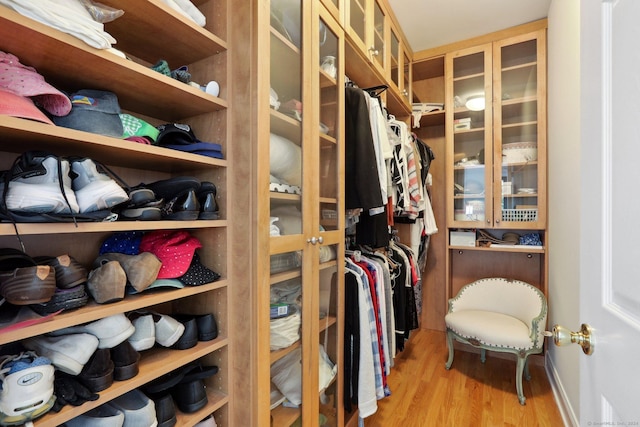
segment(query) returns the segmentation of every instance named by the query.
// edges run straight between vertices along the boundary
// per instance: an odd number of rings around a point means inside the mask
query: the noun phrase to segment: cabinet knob
[[[370,53],[374,56],[375,56],[379,55],[379,51],[372,46],[372,47],[369,48]]]
[[[314,236],[310,238],[307,241],[307,242],[313,244],[311,245],[315,245],[318,241],[318,239]]]
[[[322,236],[319,236],[317,240],[318,243],[321,244],[322,244],[324,240]]]

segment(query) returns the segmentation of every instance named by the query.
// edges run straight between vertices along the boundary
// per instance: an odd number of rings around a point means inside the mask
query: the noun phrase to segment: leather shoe
[[[171,393],[178,408],[183,412],[188,413],[192,413],[197,411],[206,405],[208,401],[205,385],[203,380],[217,373],[219,368],[216,366],[203,366],[196,364],[190,371],[186,373],[182,379],[171,389]]]
[[[180,337],[172,347],[179,350],[183,350],[191,348],[197,345],[198,339],[198,330],[196,321],[195,317],[174,316],[178,321],[184,325],[184,331]]]
[[[216,196],[217,190],[215,185],[212,182],[204,181],[200,183],[200,188],[197,190],[196,195],[200,204],[200,211],[198,219],[205,220],[209,220],[218,219],[219,215],[219,210],[216,201]]]
[[[171,395],[167,393],[159,397],[153,399],[155,406],[157,422],[158,422],[158,427],[172,427],[176,425],[177,421],[175,404]]]
[[[109,349],[97,349],[86,364],[84,366],[77,378],[92,392],[95,393],[105,390],[112,385],[114,378],[114,363],[111,358]]]
[[[137,255],[130,255],[119,253],[107,253],[103,254],[96,259],[93,266],[96,268],[111,261],[118,261],[125,272],[128,283],[139,293],[144,290],[155,281],[162,265],[161,261],[153,254],[149,252],[143,252]]]
[[[162,218],[168,220],[197,220],[200,212],[200,205],[194,190],[190,190],[178,195],[171,199],[166,201],[162,209]]]
[[[67,289],[86,283],[88,275],[87,269],[75,259],[67,254],[66,254],[55,257],[46,256],[35,257],[34,260],[40,265],[48,265],[55,268],[56,286],[61,289]]]
[[[139,371],[139,367],[140,353],[133,348],[129,341],[126,340],[111,349],[111,358],[114,364],[114,379],[117,381],[123,381],[135,377]]]
[[[124,299],[127,278],[124,270],[118,261],[109,261],[90,272],[87,281],[87,289],[97,303],[102,304],[115,302]]]

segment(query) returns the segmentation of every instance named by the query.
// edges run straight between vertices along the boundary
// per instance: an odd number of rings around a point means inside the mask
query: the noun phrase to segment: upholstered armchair
[[[525,282],[500,278],[487,278],[478,280],[463,287],[454,298],[450,299],[448,312],[445,318],[449,356],[445,367],[450,370],[454,357],[453,339],[481,349],[481,362],[486,362],[486,350],[510,353],[517,355],[516,376],[516,388],[519,401],[523,406],[526,400],[523,393],[522,384],[523,372],[527,380],[530,380],[527,363],[527,359],[530,354],[542,353],[547,314],[547,305],[546,298],[540,290]]]

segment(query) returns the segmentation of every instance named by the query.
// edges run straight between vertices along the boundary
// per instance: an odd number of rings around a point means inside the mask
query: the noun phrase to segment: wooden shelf
[[[86,305],[77,309],[60,313],[47,322],[28,326],[20,329],[8,331],[0,330],[0,345],[50,332],[60,329],[86,323],[120,313],[134,311],[166,302],[173,301],[190,296],[202,294],[210,291],[227,287],[228,282],[225,278],[218,281],[200,286],[189,286],[179,289],[151,291],[133,295],[126,295],[122,301],[110,304],[98,304],[92,301]]]
[[[508,252],[531,253],[543,253],[545,252],[544,248],[532,247],[528,247],[523,244],[521,248],[492,246],[493,247],[487,247],[457,246],[453,246],[449,245],[447,249],[461,251],[467,250],[476,251],[499,252]]]
[[[139,373],[134,377],[125,381],[116,381],[107,389],[99,393],[100,397],[97,401],[87,401],[83,405],[75,407],[67,405],[59,413],[49,412],[35,422],[36,427],[50,427],[58,426],[66,421],[101,405],[117,397],[141,386],[159,377],[210,353],[228,345],[228,339],[219,337],[212,341],[206,342],[199,342],[195,347],[185,350],[178,350],[154,348],[140,352]],[[216,394],[216,402],[220,403],[227,399],[223,396]]]

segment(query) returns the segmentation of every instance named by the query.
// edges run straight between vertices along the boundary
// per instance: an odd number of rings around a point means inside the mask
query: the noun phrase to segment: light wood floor
[[[479,354],[457,350],[451,370],[447,371],[444,367],[448,354],[444,332],[429,330],[414,331],[405,350],[396,357],[395,365],[388,380],[392,395],[378,402],[378,412],[365,420],[365,427],[421,427],[512,426],[516,427],[537,426],[561,427],[563,423],[543,366],[530,365],[531,381],[522,380],[527,405],[520,405],[515,391],[515,361],[492,357],[488,353],[486,364],[481,364]]]

